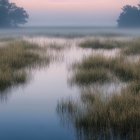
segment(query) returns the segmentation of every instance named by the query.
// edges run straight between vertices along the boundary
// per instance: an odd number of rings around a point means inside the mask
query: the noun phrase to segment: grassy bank
[[[133,41],[128,43],[127,46],[122,49],[122,53],[126,55],[140,55],[140,41],[139,40],[135,40]]]
[[[113,40],[105,40],[93,39],[89,39],[87,40],[86,40],[80,43],[79,46],[83,48],[99,49],[109,49],[120,48],[124,47],[126,43],[124,42],[117,41]]]
[[[41,48],[35,44],[30,43],[25,41],[13,41],[9,43],[8,42],[6,46],[0,48],[0,90],[3,90],[11,86],[25,82],[27,78],[27,72],[24,70],[27,68],[31,68],[35,67],[43,62],[47,62],[48,61],[48,57],[44,58],[40,55]],[[43,53],[43,50],[42,51]]]
[[[139,134],[140,130],[140,83],[136,82],[137,83],[133,83],[133,88],[131,87],[132,85],[121,91],[121,94],[115,94],[107,98],[102,98],[102,93],[90,91],[88,90],[81,94],[81,98],[80,101],[75,102],[71,100],[61,102],[58,106],[58,111],[61,116],[64,116],[69,117],[65,119],[72,121],[73,124],[79,133],[81,132],[82,136],[80,137],[85,137],[85,139],[90,140],[97,138],[95,139],[103,138],[108,139],[112,139],[110,138],[116,139],[118,136],[120,139],[135,140],[139,140],[140,136]]]
[[[82,62],[78,63],[74,65],[74,75],[72,79],[72,81],[80,85],[89,84],[97,82],[103,82],[110,81],[116,78],[124,82],[129,82],[135,80],[140,80],[140,70],[139,72],[140,66],[140,61],[136,62],[135,63],[131,62],[124,57],[123,56],[119,56],[114,58],[109,58],[102,56],[96,55],[98,56],[90,56],[88,57],[83,59]]]
[[[113,49],[117,48],[121,49],[121,53],[127,55],[139,55],[140,53],[140,43],[139,39],[136,39],[128,41],[123,41],[109,40],[105,40],[93,39],[89,39],[91,40],[86,40],[80,43],[79,46],[83,48],[99,49]]]
[[[76,130],[79,140],[109,139],[107,140],[115,139],[140,140],[140,58],[136,61],[131,61],[128,59],[129,55],[133,55],[138,54],[139,46],[136,44],[136,48],[126,47],[122,48],[121,55],[114,57],[106,57],[102,55],[92,55],[85,58],[80,62],[73,65],[73,73],[72,82],[80,87],[82,91],[81,95],[79,100],[62,100],[58,105],[57,110],[63,121],[67,120],[71,122]],[[127,86],[123,87],[119,92],[114,90],[112,94],[109,96],[103,93],[104,91],[98,89],[92,88],[97,82],[101,87],[103,83],[117,81],[121,83],[126,83]]]

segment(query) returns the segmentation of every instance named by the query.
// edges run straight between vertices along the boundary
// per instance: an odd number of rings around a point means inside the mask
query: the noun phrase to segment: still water
[[[64,49],[59,52],[56,50],[50,50],[50,53],[53,53],[53,55],[62,56],[62,58],[57,61],[57,59],[49,64],[48,66],[39,69],[35,69],[31,71],[31,76],[29,80],[26,84],[11,88],[5,91],[0,93],[0,140],[76,140],[76,133],[74,129],[71,125],[66,126],[62,123],[58,114],[57,113],[56,108],[58,103],[61,99],[65,99],[70,97],[73,98],[78,98],[80,93],[80,89],[76,86],[72,87],[69,83],[68,80],[71,74],[70,69],[72,63],[78,61],[83,57],[92,53],[90,49],[85,50],[81,49],[76,46],[78,42],[81,38],[73,39],[69,39],[59,38],[59,39],[52,37],[47,37],[48,33],[50,35],[54,34],[54,37],[58,32],[62,34],[60,35],[65,35],[67,33],[65,28],[61,31],[61,29],[56,29],[50,30],[50,29],[45,32],[42,28],[37,30],[31,29],[25,28],[27,29],[11,30],[0,30],[0,37],[21,37],[26,40],[35,42],[42,46],[43,45],[47,46],[50,42],[54,42],[59,43],[65,47]],[[79,28],[77,34],[84,34],[88,35],[94,33],[89,29],[83,30],[83,33]],[[118,53],[118,49],[110,52],[103,52],[108,56],[115,55],[115,53]],[[75,29],[69,29],[71,35],[75,33]],[[34,36],[33,38],[33,34],[37,34]],[[102,52],[96,52],[101,54]]]
[[[12,140],[16,139],[21,140],[47,140],[45,139],[52,140],[59,140],[57,139],[66,140],[75,140],[75,135],[73,128],[64,127],[61,123],[60,119],[56,111],[57,104],[60,99],[63,98],[72,96],[75,97],[77,96],[79,91],[78,88],[72,88],[68,83],[69,67],[75,59],[80,59],[81,56],[88,53],[83,51],[76,55],[78,49],[68,48],[64,52],[60,52],[60,56],[62,55],[62,59],[54,61],[47,66],[39,69],[32,70],[31,73],[30,80],[26,84],[16,87],[11,88],[6,91],[0,93],[0,140]],[[54,39],[42,38],[39,37],[35,38],[25,38],[29,40],[36,41],[36,43],[40,43],[40,40],[44,45],[43,40],[46,44],[48,40],[54,41]],[[59,52],[56,52],[52,50],[53,54],[58,54]],[[62,53],[66,54],[64,58]]]

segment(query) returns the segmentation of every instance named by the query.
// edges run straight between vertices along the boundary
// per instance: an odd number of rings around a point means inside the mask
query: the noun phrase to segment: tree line
[[[122,11],[117,21],[119,27],[140,27],[140,4],[139,4],[136,6],[127,5],[122,8]]]
[[[24,9],[25,8],[19,7],[14,3],[10,3],[9,0],[0,0],[0,27],[17,27],[19,25],[25,24],[27,22],[28,18],[29,17],[27,13]]]
[[[19,7],[14,3],[9,2],[9,0],[0,0],[0,27],[16,27],[23,24],[27,23],[27,21],[29,17],[28,13],[26,11],[23,7]],[[139,4],[136,6],[127,5],[122,8],[122,12],[121,12],[117,21],[118,27],[140,27],[140,4]]]

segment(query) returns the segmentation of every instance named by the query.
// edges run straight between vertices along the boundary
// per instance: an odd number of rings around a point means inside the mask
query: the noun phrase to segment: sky
[[[11,0],[11,2],[15,2],[18,6],[22,6],[26,9],[30,16],[29,21],[27,25],[32,26],[114,26],[116,25],[116,21],[121,11],[121,9],[125,4],[135,5],[139,3],[139,0]]]

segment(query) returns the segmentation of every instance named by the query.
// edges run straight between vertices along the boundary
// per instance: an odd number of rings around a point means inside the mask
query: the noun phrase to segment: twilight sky
[[[135,5],[138,4],[139,0],[10,0],[13,2],[17,3],[18,6],[23,6],[28,12],[30,16],[29,22],[28,25],[39,26],[64,26],[62,25],[69,26],[112,26],[116,25],[116,19],[117,19],[122,7],[127,4]]]

